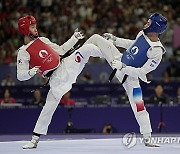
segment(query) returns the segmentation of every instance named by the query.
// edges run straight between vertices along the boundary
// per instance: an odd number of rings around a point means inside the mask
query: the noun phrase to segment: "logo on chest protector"
[[[137,46],[134,46],[131,50],[131,54],[134,55],[138,54],[139,50]]]
[[[45,58],[48,54],[49,53],[45,50],[40,50],[39,55],[41,58]]]
[[[127,57],[127,59],[133,59],[134,61],[134,55],[138,54],[139,50],[137,46],[133,46],[135,47],[131,47],[133,48],[128,52]]]
[[[40,50],[39,55],[39,56],[45,60],[41,61],[44,63],[46,60],[48,63],[52,62],[53,59],[51,54],[47,54],[49,53],[45,50]]]
[[[76,52],[75,55],[76,56],[75,59],[76,62],[79,63],[81,62],[81,58],[84,58],[81,54],[80,52]]]

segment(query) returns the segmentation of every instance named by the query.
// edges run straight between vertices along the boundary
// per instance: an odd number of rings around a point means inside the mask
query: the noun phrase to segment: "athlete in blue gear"
[[[89,38],[86,43],[92,43],[99,47],[101,51],[103,51],[105,57],[108,62],[111,66],[115,70],[114,73],[118,79],[122,84],[128,95],[129,100],[133,111],[137,121],[140,127],[140,133],[143,134],[144,140],[145,145],[151,147],[158,147],[159,145],[149,142],[151,138],[151,132],[152,132],[150,120],[149,115],[144,105],[144,101],[143,99],[141,87],[139,83],[139,79],[147,83],[150,81],[147,81],[146,74],[156,69],[160,63],[165,50],[159,39],[159,34],[162,34],[166,30],[167,26],[167,19],[159,13],[153,13],[149,18],[142,31],[139,32],[135,40],[131,40],[127,39],[119,38],[109,33],[105,33],[104,36],[108,41],[108,43],[100,36],[96,34]],[[118,53],[115,46],[122,47],[127,50],[122,54]]]

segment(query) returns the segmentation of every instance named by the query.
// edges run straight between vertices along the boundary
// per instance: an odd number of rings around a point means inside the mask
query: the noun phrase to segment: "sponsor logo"
[[[125,134],[123,138],[122,139],[122,144],[127,148],[131,148],[135,146],[137,144],[144,144],[145,141],[144,138],[140,137],[137,137],[135,133],[131,132],[133,133],[129,133]],[[146,143],[155,144],[180,144],[180,137],[167,137],[163,136],[165,137],[154,137],[148,138],[146,139]]]
[[[136,145],[137,141],[136,134],[132,132],[133,133],[129,133],[125,134],[122,140],[123,145],[128,148],[130,148]]]

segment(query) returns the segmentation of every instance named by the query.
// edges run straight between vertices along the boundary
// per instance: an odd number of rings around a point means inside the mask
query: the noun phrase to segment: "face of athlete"
[[[144,29],[148,28],[151,24],[153,22],[149,19],[145,25],[144,24]]]
[[[38,36],[37,25],[36,24],[32,24],[29,26],[29,30],[31,33],[32,34],[35,36]]]

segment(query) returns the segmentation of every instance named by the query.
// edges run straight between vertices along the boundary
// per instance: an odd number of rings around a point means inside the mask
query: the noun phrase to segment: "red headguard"
[[[37,24],[36,20],[33,16],[27,15],[29,16],[22,17],[19,19],[18,24],[19,29],[20,33],[22,33],[24,35],[28,35],[29,36],[31,34],[29,30],[29,26],[32,24]]]

